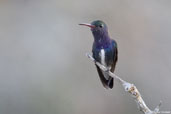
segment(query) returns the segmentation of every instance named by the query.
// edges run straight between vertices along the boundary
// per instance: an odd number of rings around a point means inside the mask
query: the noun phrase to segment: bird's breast
[[[93,56],[95,59],[95,60],[99,62],[105,66],[111,66],[111,65],[113,61],[113,52],[112,45],[107,45],[106,47],[102,46],[103,47],[100,46],[99,48],[99,45],[95,44],[97,43],[94,43],[92,53],[93,51]]]

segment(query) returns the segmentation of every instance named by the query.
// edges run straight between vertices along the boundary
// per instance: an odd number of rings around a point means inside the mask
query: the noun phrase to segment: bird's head
[[[78,24],[81,25],[90,27],[93,34],[95,38],[95,39],[100,38],[103,36],[109,35],[108,34],[108,30],[107,26],[104,22],[100,20],[95,20],[97,21],[94,21],[90,24],[84,23]]]

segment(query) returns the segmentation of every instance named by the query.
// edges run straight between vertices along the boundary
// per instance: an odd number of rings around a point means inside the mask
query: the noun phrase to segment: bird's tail
[[[104,72],[96,65],[97,70],[101,81],[103,85],[106,89],[110,88],[111,90],[113,88],[114,82],[113,84],[114,80],[113,77],[109,76],[108,74]]]

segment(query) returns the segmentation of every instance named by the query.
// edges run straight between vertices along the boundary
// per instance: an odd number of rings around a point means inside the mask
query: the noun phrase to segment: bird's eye
[[[101,28],[104,26],[100,25],[98,26]]]

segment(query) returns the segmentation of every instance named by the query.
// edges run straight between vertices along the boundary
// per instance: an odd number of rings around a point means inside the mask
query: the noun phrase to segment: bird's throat
[[[94,43],[96,44],[97,48],[106,48],[110,45],[111,41],[109,37],[107,36],[101,36],[97,37],[98,36],[94,37]]]

